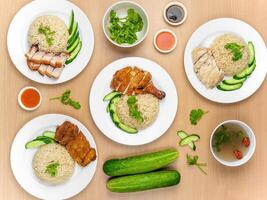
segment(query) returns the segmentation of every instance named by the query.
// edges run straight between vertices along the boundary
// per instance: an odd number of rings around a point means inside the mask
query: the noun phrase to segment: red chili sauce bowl
[[[41,105],[42,97],[40,92],[37,88],[33,87],[25,87],[20,90],[18,97],[18,102],[21,108],[28,111],[32,111],[36,109]]]
[[[159,31],[158,31],[154,37],[154,45],[157,50],[162,53],[168,53],[174,50],[177,44],[177,39],[175,33],[167,29],[163,29]]]

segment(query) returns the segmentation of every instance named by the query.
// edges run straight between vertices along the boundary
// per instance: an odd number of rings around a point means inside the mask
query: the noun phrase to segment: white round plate
[[[215,102],[222,103],[233,103],[241,101],[247,98],[257,91],[258,88],[260,87],[264,80],[266,75],[266,65],[267,61],[266,48],[264,41],[257,31],[252,27],[246,23],[240,20],[229,18],[222,18],[218,19],[215,19],[208,22],[199,27],[192,35],[189,40],[185,49],[184,58],[184,65],[186,74],[191,84],[199,94],[208,99]],[[193,67],[193,63],[191,55],[192,50],[197,47],[208,47],[216,37],[226,33],[231,33],[236,35],[242,38],[247,42],[252,41],[255,47],[257,67],[256,68],[250,77],[245,81],[243,85],[239,90],[231,91],[222,91],[215,88],[211,89],[207,89],[198,79],[194,71]]]
[[[116,142],[126,145],[141,145],[149,143],[155,140],[165,133],[172,123],[175,117],[177,109],[178,103],[178,99],[176,89],[174,83],[168,73],[158,64],[150,60],[144,58],[134,57],[130,57],[117,60],[111,63],[102,70],[95,79],[90,92],[89,101],[91,113],[93,119],[95,123],[104,135]],[[152,74],[152,80],[155,86],[166,93],[166,97],[160,101],[160,110],[157,118],[155,122],[144,130],[139,130],[137,134],[129,134],[121,130],[115,126],[106,110],[108,102],[103,102],[103,97],[107,94],[112,91],[110,85],[113,75],[116,71],[127,66],[136,66]]]
[[[95,172],[97,164],[97,159],[85,167],[80,167],[76,162],[74,172],[71,178],[65,183],[58,185],[51,185],[44,182],[39,179],[34,173],[32,166],[32,161],[33,157],[37,150],[38,149],[25,149],[25,144],[29,141],[35,138],[40,135],[47,130],[55,131],[56,127],[61,124],[65,121],[69,121],[77,125],[86,137],[92,147],[96,149],[96,145],[94,140],[91,134],[88,130],[82,123],[75,119],[71,117],[65,115],[55,114],[48,114],[37,117],[33,119],[27,123],[20,129],[15,138],[12,145],[11,150],[10,156],[11,166],[13,173],[17,181],[21,186],[25,190],[32,195],[38,198],[43,199],[56,200],[69,198],[77,194],[83,190],[90,182]]]
[[[36,0],[29,3],[19,10],[15,16],[10,24],[7,36],[7,45],[10,57],[13,63],[16,67],[23,75],[32,80],[40,83],[47,84],[57,84],[65,82],[75,77],[85,68],[89,61],[91,57],[93,51],[94,45],[94,39],[93,30],[90,22],[87,17],[80,8],[75,5],[69,1],[63,0]],[[29,27],[33,20],[37,17],[43,15],[54,15],[59,17],[68,25],[71,10],[75,11],[74,12],[75,18],[79,25],[79,31],[82,43],[82,48],[77,57],[72,63],[66,65],[59,79],[48,78],[47,76],[42,76],[37,72],[31,71],[28,67],[26,61],[25,54],[30,48],[27,41],[27,36]]]

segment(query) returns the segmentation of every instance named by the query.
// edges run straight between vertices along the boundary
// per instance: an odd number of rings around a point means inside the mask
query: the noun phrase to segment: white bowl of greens
[[[120,47],[131,47],[135,46],[139,44],[144,40],[147,35],[149,29],[149,25],[148,16],[145,10],[139,4],[129,1],[121,1],[114,4],[109,7],[104,15],[102,23],[104,33],[108,40],[113,44]]]

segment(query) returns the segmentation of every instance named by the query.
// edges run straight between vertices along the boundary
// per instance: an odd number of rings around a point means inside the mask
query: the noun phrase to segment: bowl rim
[[[176,48],[177,44],[177,37],[176,35],[172,30],[168,29],[160,29],[159,32],[158,30],[154,36],[153,41],[154,46],[159,52],[164,53],[169,53],[171,52]],[[167,32],[170,33],[174,36],[175,42],[172,48],[168,50],[163,50],[158,47],[156,43],[157,36],[161,33],[163,32]]]
[[[40,107],[40,106],[42,102],[42,97],[41,93],[36,87],[30,86],[25,86],[27,87],[23,87],[19,92],[17,99],[19,104],[21,108],[27,111],[31,111],[35,110]],[[30,108],[25,106],[22,102],[21,100],[21,96],[24,91],[28,89],[32,89],[36,91],[37,91],[40,96],[40,100],[38,104],[34,107]]]
[[[171,25],[173,26],[177,26],[182,24],[186,21],[187,17],[187,10],[184,4],[180,2],[174,1],[172,2],[170,2],[164,7],[163,12],[163,16],[166,22]],[[169,7],[173,5],[176,5],[182,7],[182,8],[184,11],[184,16],[182,20],[180,22],[176,23],[169,21],[166,16],[166,12]]]
[[[231,167],[235,167],[240,166],[248,162],[253,155],[255,151],[256,145],[256,138],[254,133],[252,129],[245,123],[239,120],[231,119],[232,120],[227,120],[222,122],[216,126],[213,130],[211,135],[210,136],[210,150],[214,158],[220,163],[225,166]],[[218,128],[222,125],[227,123],[231,123],[243,126],[248,130],[246,133],[250,140],[250,145],[248,150],[244,157],[242,159],[234,161],[226,161],[220,158],[216,155],[212,146],[212,140],[215,133]]]
[[[149,22],[149,18],[148,14],[144,8],[139,4],[135,2],[126,0],[124,1],[120,1],[113,4],[109,6],[106,10],[102,19],[102,29],[107,39],[113,44],[119,47],[124,48],[128,48],[136,46],[142,42],[147,36],[149,31],[149,26],[150,26]],[[137,6],[144,13],[147,23],[147,27],[144,35],[138,40],[135,43],[131,44],[126,44],[128,45],[122,44],[118,44],[112,40],[110,38],[105,28],[106,24],[105,25],[105,20],[111,9],[120,4],[125,4],[123,3],[128,3]]]

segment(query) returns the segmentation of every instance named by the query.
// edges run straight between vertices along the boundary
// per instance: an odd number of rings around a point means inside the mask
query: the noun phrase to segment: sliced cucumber
[[[115,96],[120,95],[121,95],[121,93],[116,91],[113,91],[104,96],[103,101],[109,101],[115,97]]]
[[[55,138],[55,132],[51,131],[45,131],[45,133],[44,131],[42,135],[50,138],[53,139]]]
[[[179,136],[181,140],[187,137],[189,135],[183,131],[177,131],[177,135]],[[195,146],[194,142],[190,143],[188,145],[194,152],[196,150],[196,146]]]
[[[65,63],[65,64],[69,64],[70,63],[76,58],[82,47],[82,42],[80,41],[76,48],[74,50],[71,54],[70,56]]]
[[[250,40],[248,43],[248,47],[249,59],[248,64],[251,65],[252,65],[255,59],[255,49],[253,44]]]
[[[181,141],[180,139],[179,145],[182,146],[188,145],[190,143],[198,141],[200,138],[200,136],[196,134],[192,134],[190,135],[189,135],[183,139]]]
[[[70,49],[79,37],[79,31],[77,31],[77,32],[73,38],[68,44],[67,46],[67,50]]]
[[[69,20],[69,24],[68,29],[70,35],[71,33],[73,28],[74,20],[74,12],[72,9],[71,14]]]
[[[75,42],[74,42],[70,48],[67,48],[67,52],[69,53],[73,52],[75,48],[76,48],[80,41],[80,38],[78,37]]]
[[[245,77],[241,79],[230,78],[230,79],[223,80],[223,83],[229,85],[234,85],[239,83],[243,83],[247,78],[248,77]]]
[[[243,83],[239,83],[234,85],[230,85],[222,83],[221,82],[218,86],[217,84],[217,88],[220,90],[225,91],[231,91],[239,89],[242,87]]]
[[[250,67],[248,67],[246,71],[248,77],[249,76],[250,76],[255,69],[256,67],[256,60],[254,60],[254,61]]]
[[[46,144],[48,143],[46,143],[42,140],[32,140],[34,141],[30,141],[25,144],[25,148],[28,149],[36,148]]]
[[[247,75],[247,67],[238,74],[233,77],[235,79],[242,79],[246,77]]]
[[[76,34],[78,30],[78,22],[74,22],[74,23],[71,34],[70,35],[68,39],[68,43],[70,43],[70,41],[72,41]]]
[[[110,101],[109,106],[109,110],[111,118],[114,124],[119,128],[124,131],[128,133],[133,134],[137,133],[138,131],[137,129],[130,127],[122,123],[119,118],[117,114],[116,113],[116,105],[120,98],[120,96],[117,96],[115,97]]]

